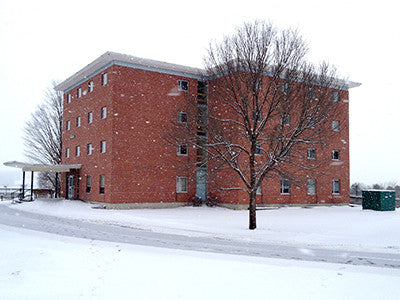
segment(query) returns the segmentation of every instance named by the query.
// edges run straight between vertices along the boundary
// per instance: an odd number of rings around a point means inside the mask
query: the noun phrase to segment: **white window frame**
[[[93,87],[94,87],[93,81],[90,81],[88,84],[88,91],[91,92],[93,91]]]
[[[101,110],[101,119],[106,119],[107,117],[107,107],[102,107]]]
[[[187,156],[188,154],[188,148],[186,144],[179,144],[177,148],[177,155],[182,156]],[[186,153],[182,153],[183,151],[181,150],[185,150]]]
[[[336,161],[340,160],[340,151],[338,150],[333,150],[332,153],[332,160],[336,160]],[[335,158],[335,154],[337,153],[337,158]]]
[[[176,180],[176,192],[179,193],[187,193],[188,191],[188,178],[186,177],[177,177]],[[182,185],[183,183],[183,187]]]
[[[307,159],[315,160],[316,158],[316,150],[314,148],[310,148],[308,149],[307,150]]]
[[[66,130],[69,131],[71,127],[70,126],[70,120],[69,120],[67,121],[66,122]]]
[[[282,114],[281,119],[281,124],[284,126],[290,126],[290,114]]]
[[[339,131],[340,129],[340,122],[337,120],[333,120],[331,124],[332,131]]]
[[[312,98],[310,99],[314,99],[316,98],[316,94],[315,89],[314,87],[308,87],[307,90],[307,97]]]
[[[255,153],[253,154],[257,155],[261,155],[262,152],[262,148],[260,144],[256,144]]]
[[[90,193],[91,191],[91,177],[90,175],[86,175],[86,193]]]
[[[316,180],[314,179],[307,179],[307,195],[315,195],[316,193]]]
[[[105,86],[108,82],[108,77],[107,73],[103,73],[102,76],[102,85]]]
[[[66,148],[66,158],[69,158],[70,156],[70,149],[68,148]]]
[[[93,151],[93,148],[91,143],[90,142],[87,146],[87,155],[92,155]]]
[[[287,179],[281,179],[281,185],[280,189],[282,195],[289,195],[290,193],[290,181]],[[284,191],[287,190],[287,192]]]
[[[336,195],[340,194],[340,180],[332,180],[332,194]]]
[[[106,141],[104,140],[100,142],[100,153],[105,153],[106,151]]]
[[[67,94],[67,103],[71,103],[71,94]]]
[[[88,124],[94,123],[93,122],[93,112],[89,112],[88,115]]]
[[[99,177],[99,194],[103,194],[101,195],[105,194],[105,175],[103,174],[102,173]]]
[[[82,94],[82,90],[79,86],[79,88],[77,88],[77,98],[81,98]]]
[[[260,184],[257,188],[256,193],[256,195],[262,195],[262,188]]]
[[[289,82],[282,82],[281,85],[281,92],[286,95],[287,94],[288,94],[290,90],[290,86]]]
[[[339,92],[337,91],[332,91],[331,94],[331,101],[334,102],[339,102]]]
[[[185,112],[180,112],[182,111],[178,112],[178,118],[177,116],[178,123],[187,123],[188,119],[188,114]],[[185,116],[185,120],[182,119],[184,119],[183,116]]]
[[[257,78],[256,82],[255,87],[257,90],[261,90],[262,88],[263,83],[263,79],[264,78],[261,77]]]
[[[76,119],[76,127],[80,127],[81,125],[81,118],[79,115]]]
[[[256,121],[260,122],[261,120],[261,111],[257,110],[252,110],[251,115],[251,117],[252,121]]]
[[[79,157],[80,155],[80,146],[76,146],[76,157]]]
[[[178,80],[178,91],[189,91],[189,81],[185,80]],[[186,90],[183,85],[184,81],[185,82],[187,86]]]

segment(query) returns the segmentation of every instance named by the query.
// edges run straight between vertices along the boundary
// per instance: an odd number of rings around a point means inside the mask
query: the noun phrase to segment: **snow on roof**
[[[56,86],[54,90],[66,92],[81,84],[88,79],[101,72],[113,65],[119,65],[138,69],[151,71],[181,76],[189,78],[195,78],[201,80],[207,80],[206,73],[203,69],[186,66],[164,62],[113,52],[108,51],[92,62]],[[340,85],[346,88],[360,87],[361,83],[345,80],[341,80]]]
[[[56,90],[61,91],[65,91],[69,90],[113,65],[118,65],[164,73],[183,76],[191,78],[196,78],[201,79],[205,73],[202,69],[159,61],[132,56],[130,55],[117,53],[108,51],[82,69],[71,76],[55,87]]]

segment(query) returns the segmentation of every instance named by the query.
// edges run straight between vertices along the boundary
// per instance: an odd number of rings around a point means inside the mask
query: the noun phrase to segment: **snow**
[[[96,205],[81,201],[42,199],[30,202],[14,205],[9,202],[0,202],[0,204],[12,206],[11,208],[74,219],[79,219],[99,223],[107,223],[151,230],[157,232],[180,234],[190,236],[212,236],[224,239],[250,241],[289,245],[336,249],[364,251],[371,252],[400,253],[400,211],[384,211],[362,210],[361,206],[339,206],[303,208],[297,207],[286,207],[278,209],[257,210],[257,229],[253,231],[248,230],[248,210],[231,210],[218,207],[183,207],[167,209],[149,209],[115,210],[93,209]]]
[[[2,299],[68,299],[85,298],[106,299],[398,299],[400,274],[400,270],[276,259],[257,258],[253,257],[165,249],[66,237],[0,225],[0,295]]]

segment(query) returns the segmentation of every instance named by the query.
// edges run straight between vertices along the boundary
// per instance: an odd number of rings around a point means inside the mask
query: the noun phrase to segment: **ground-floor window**
[[[187,193],[188,187],[188,182],[187,177],[177,177],[176,188],[177,193]]]
[[[308,179],[307,182],[307,194],[310,195],[315,195],[316,193],[316,180],[314,179]]]
[[[91,191],[91,177],[92,176],[88,175],[86,177],[86,193],[90,193]]]
[[[99,192],[100,194],[104,194],[105,190],[105,175],[100,175],[100,187]]]
[[[333,180],[332,183],[332,194],[340,194],[340,181],[338,180]]]
[[[290,183],[288,179],[281,179],[281,194],[290,194]]]
[[[258,195],[261,195],[262,194],[262,190],[261,185],[259,185],[256,191],[257,196]]]

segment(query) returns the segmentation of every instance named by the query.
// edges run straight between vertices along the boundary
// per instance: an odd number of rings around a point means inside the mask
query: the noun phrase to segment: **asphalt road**
[[[105,224],[88,222],[33,213],[17,210],[4,205],[0,205],[0,224],[66,236],[98,240],[148,246],[176,249],[252,256],[322,262],[381,267],[400,269],[400,254],[377,253],[314,248],[301,246],[301,247],[263,243],[245,242],[209,237],[191,237],[187,236],[154,232],[135,228]]]

